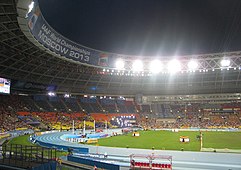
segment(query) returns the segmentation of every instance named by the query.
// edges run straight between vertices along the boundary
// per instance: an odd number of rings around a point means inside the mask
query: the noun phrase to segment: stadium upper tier
[[[158,57],[161,63],[156,66],[161,69],[159,74],[153,74],[149,68],[150,62],[155,57],[145,56],[131,56],[119,54],[114,54],[96,50],[77,44],[67,39],[52,29],[44,19],[36,1],[33,9],[28,13],[30,1],[26,0],[20,1],[10,1],[6,0],[0,2],[1,9],[0,14],[0,30],[1,34],[0,41],[0,76],[16,80],[20,80],[25,82],[38,83],[46,85],[56,85],[56,92],[65,92],[83,94],[111,94],[131,96],[138,94],[150,95],[191,94],[230,93],[235,93],[240,92],[241,84],[240,70],[241,58],[241,52],[233,52],[214,54],[210,54],[187,56],[180,56],[175,58],[171,57]],[[119,64],[121,71],[116,68],[115,63],[119,58],[125,63]],[[139,62],[135,63],[135,59],[141,59],[143,63]],[[156,68],[155,64],[151,67]],[[15,90],[16,86],[11,89]],[[24,90],[30,90],[25,88]]]

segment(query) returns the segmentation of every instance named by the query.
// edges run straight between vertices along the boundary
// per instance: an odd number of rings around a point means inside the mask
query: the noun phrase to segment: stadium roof
[[[79,1],[69,0],[59,0],[57,4],[55,0],[39,0],[40,7],[44,17],[55,30],[70,39],[83,45],[100,50],[123,54],[136,55],[148,55],[152,56],[163,55],[167,56],[215,53],[235,51],[240,51],[241,38],[241,32],[240,25],[241,15],[240,11],[241,7],[241,0],[220,0],[216,1],[210,0],[173,0],[169,1],[165,0],[100,0],[83,0]]]
[[[221,93],[235,93],[240,92],[241,86],[240,66],[241,60],[241,52],[232,52],[224,54],[209,54],[195,57],[201,62],[201,70],[194,72],[180,72],[175,75],[171,75],[167,73],[163,73],[155,76],[141,75],[111,74],[111,72],[103,71],[103,68],[90,66],[63,59],[54,55],[46,49],[42,48],[36,43],[30,42],[31,37],[27,37],[28,27],[21,21],[25,18],[22,12],[28,10],[17,8],[17,1],[11,0],[2,0],[0,4],[0,76],[12,79],[57,86],[56,92],[65,92],[85,94],[128,95],[142,94],[146,95],[185,94],[198,94]],[[231,65],[230,69],[218,69],[220,60],[227,55],[231,60]],[[185,61],[189,56],[185,56]],[[23,3],[28,1],[20,1]],[[215,68],[213,71],[211,68]]]

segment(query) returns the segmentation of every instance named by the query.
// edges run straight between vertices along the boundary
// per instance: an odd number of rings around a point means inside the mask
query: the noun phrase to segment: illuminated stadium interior
[[[224,52],[207,54],[172,56],[140,56],[112,53],[93,49],[73,42],[57,32],[47,23],[41,13],[37,0],[33,3],[29,0],[2,0],[0,6],[0,88],[1,128],[3,132],[22,129],[63,130],[79,129],[100,130],[111,128],[119,128],[140,127],[146,130],[159,129],[187,129],[191,128],[206,129],[234,129],[240,132],[241,124],[241,51]],[[237,144],[239,152],[234,159],[240,159],[240,145]],[[235,162],[236,168],[241,168],[240,162]],[[160,155],[155,158],[162,158]],[[172,160],[170,156],[167,160]],[[175,164],[175,156],[173,160]]]
[[[139,93],[148,95],[175,94],[198,94],[221,93],[235,93],[239,92],[240,86],[240,52],[235,52],[211,54],[187,56],[177,56],[177,60],[180,64],[180,68],[175,67],[175,69],[171,68],[173,64],[167,65],[173,58],[163,57],[158,58],[162,64],[161,70],[157,70],[158,74],[152,74],[149,69],[150,58],[142,58],[143,66],[143,71],[135,72],[132,69],[132,63],[137,59],[124,55],[122,58],[125,70],[119,71],[113,67],[92,67],[75,63],[60,59],[50,54],[43,51],[41,45],[35,41],[33,45],[27,38],[31,38],[31,34],[24,35],[29,32],[24,22],[25,15],[16,17],[17,13],[17,9],[11,4],[4,7],[10,12],[3,15],[1,43],[1,62],[1,76],[19,80],[27,81],[52,85],[52,84],[57,86],[56,92],[62,92],[87,94],[134,95]],[[174,72],[177,71],[177,73],[170,76],[169,72]],[[222,63],[223,59],[231,62]],[[189,63],[190,61],[197,62],[197,66],[195,63]],[[20,8],[18,13],[22,14]],[[48,52],[45,48],[44,50]]]

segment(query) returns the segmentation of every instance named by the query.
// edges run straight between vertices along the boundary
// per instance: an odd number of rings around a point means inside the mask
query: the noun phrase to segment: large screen
[[[0,93],[9,94],[10,94],[10,89],[11,83],[10,79],[1,78],[0,76]]]

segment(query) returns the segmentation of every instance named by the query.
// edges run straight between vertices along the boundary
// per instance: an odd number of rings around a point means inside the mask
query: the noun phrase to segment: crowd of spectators
[[[219,113],[220,114],[215,114],[211,112],[207,111],[200,111],[202,112],[197,111],[197,112],[186,113],[186,115],[178,116],[174,118],[164,119],[163,118],[143,116],[142,117],[139,121],[141,125],[142,126],[152,128],[240,128],[241,126],[241,112],[237,112],[225,114]]]
[[[120,114],[122,111],[127,112],[132,112],[139,115],[136,122],[142,126],[152,128],[187,128],[191,127],[195,128],[226,127],[231,127],[236,128],[241,126],[240,120],[241,116],[241,103],[220,103],[222,104],[198,103],[159,104],[151,105],[137,105],[134,101],[130,101],[106,99],[101,102],[100,99],[84,99],[80,100],[76,99],[67,100],[61,99],[56,99],[52,101],[48,101],[48,98],[37,98],[37,102],[34,97],[28,96],[6,95],[0,95],[0,129],[7,131],[24,127],[29,128],[33,128],[32,126],[21,120],[17,117],[19,112],[24,113],[22,116],[27,116],[32,117],[48,127],[50,127],[54,124],[59,123],[63,125],[71,126],[74,119],[76,124],[80,124],[80,128],[83,124],[83,120],[90,121],[97,120],[92,114],[99,114],[105,117],[110,117],[111,113],[100,113],[106,108],[112,108],[113,113],[115,111]],[[88,112],[82,108],[89,109],[91,108],[92,112]],[[61,105],[55,110],[52,106]],[[63,111],[66,107],[66,112],[59,111],[61,107]],[[101,120],[104,122],[107,120]],[[72,106],[76,107],[71,108]]]
[[[18,116],[15,111],[14,108],[7,106],[9,107],[4,107],[2,103],[0,103],[0,126],[1,132],[7,131],[11,131],[20,128],[32,128],[31,126],[25,123],[25,122],[18,119]]]

